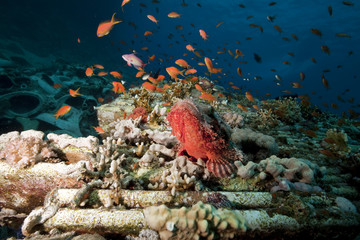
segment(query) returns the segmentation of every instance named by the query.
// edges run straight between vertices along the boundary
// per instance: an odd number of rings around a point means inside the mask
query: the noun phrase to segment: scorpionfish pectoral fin
[[[217,177],[226,177],[231,175],[236,169],[235,165],[230,162],[227,160],[219,156],[216,158],[209,158],[206,164],[207,169],[211,172]]]

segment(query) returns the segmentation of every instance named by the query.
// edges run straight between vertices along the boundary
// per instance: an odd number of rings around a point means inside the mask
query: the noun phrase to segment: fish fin
[[[119,20],[121,19],[115,21],[115,17],[114,17],[116,13],[116,12],[112,15],[111,22],[114,24],[112,25],[122,22],[122,20]]]
[[[183,73],[186,69],[185,69],[181,71],[180,72],[180,76],[181,74],[184,78],[185,77]]]
[[[225,159],[221,157],[214,159],[210,159],[206,162],[206,166],[208,170],[218,177],[226,177],[231,175],[235,170],[235,166],[231,163]]]
[[[114,15],[115,17],[116,12],[112,15],[111,22],[114,22],[115,20]]]

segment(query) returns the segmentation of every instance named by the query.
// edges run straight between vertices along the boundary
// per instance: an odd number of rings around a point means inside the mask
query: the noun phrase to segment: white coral
[[[53,150],[52,148],[48,146],[46,142],[35,136],[42,136],[36,134],[32,136],[28,134],[25,134],[26,137],[21,137],[13,140],[7,143],[5,148],[0,152],[0,158],[5,159],[8,164],[18,168],[24,168],[29,166],[34,165],[38,162],[46,160],[50,158],[57,158],[57,154]]]
[[[142,129],[138,128],[141,118],[134,119],[136,120],[131,119],[123,120],[119,120],[115,122],[110,124],[109,126],[114,128],[115,129],[111,130],[111,135],[116,139],[120,138],[124,140],[127,140],[131,142],[136,142],[140,141],[142,137],[141,130]]]

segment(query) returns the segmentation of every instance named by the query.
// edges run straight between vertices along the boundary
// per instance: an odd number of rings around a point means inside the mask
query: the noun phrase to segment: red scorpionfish
[[[221,136],[214,131],[212,126],[205,121],[195,104],[190,100],[181,100],[172,107],[167,117],[167,119],[172,128],[172,133],[181,143],[181,147],[179,151],[179,155],[185,155],[189,157],[189,159],[195,160],[200,158],[206,162],[206,166],[208,170],[218,177],[225,177],[231,175],[235,168],[233,164],[226,159],[229,154],[228,144],[226,142]]]

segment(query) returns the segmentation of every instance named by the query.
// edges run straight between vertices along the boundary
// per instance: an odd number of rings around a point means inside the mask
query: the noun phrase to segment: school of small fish
[[[114,30],[118,33],[122,31],[122,26],[132,26],[136,32],[133,36],[126,34],[120,42],[123,46],[134,46],[140,41],[143,45],[139,49],[131,47],[127,49],[118,48],[123,54],[120,63],[137,70],[133,76],[143,81],[140,85],[151,92],[163,92],[169,84],[165,84],[162,88],[158,86],[163,80],[187,82],[183,78],[191,75],[191,81],[195,81],[203,74],[216,83],[246,97],[250,102],[254,102],[255,97],[263,100],[270,97],[270,93],[261,94],[255,89],[250,89],[243,85],[250,81],[256,81],[257,84],[270,83],[278,95],[291,94],[310,102],[310,95],[302,90],[311,87],[314,83],[323,85],[324,89],[332,89],[333,79],[329,79],[327,74],[331,69],[325,69],[318,74],[318,78],[310,77],[305,68],[297,72],[297,78],[285,79],[284,72],[293,67],[299,54],[296,48],[292,47],[282,55],[282,60],[278,61],[269,71],[274,79],[266,79],[260,74],[252,72],[250,64],[264,64],[265,59],[260,51],[244,48],[244,42],[261,38],[263,34],[270,32],[278,38],[279,44],[297,44],[302,41],[303,32],[295,32],[287,26],[278,23],[282,13],[277,10],[281,6],[282,2],[267,2],[263,7],[268,9],[270,14],[266,16],[247,15],[246,10],[248,6],[242,3],[233,6],[234,11],[242,11],[243,20],[248,24],[239,27],[239,34],[234,35],[233,44],[228,42],[220,43],[217,49],[206,49],[208,42],[215,42],[217,34],[224,34],[223,30],[228,23],[222,19],[222,15],[216,15],[202,23],[188,23],[187,7],[197,7],[200,15],[202,10],[206,7],[206,2],[198,3],[182,1],[181,5],[173,5],[171,11],[161,12],[158,6],[159,1],[155,0],[151,1],[151,5],[129,0],[123,0],[121,4],[121,11],[116,8],[110,19],[99,23],[96,34],[98,38],[106,39]],[[320,54],[317,53],[316,58],[310,50],[307,54],[308,64],[321,64],[319,55],[323,54],[322,57],[331,58],[335,47],[328,43],[327,38],[332,37],[346,41],[353,38],[353,34],[339,31],[330,36],[327,31],[315,24],[308,27],[307,33],[313,38]],[[85,69],[85,76],[90,77],[111,77],[116,81],[112,81],[114,94],[122,94],[126,92],[124,84],[122,71],[105,71],[103,65],[95,64]],[[159,35],[163,36],[163,24],[168,31],[169,25],[173,25],[175,31],[165,35],[171,42],[167,47],[171,49],[176,43],[183,56],[172,56],[167,52],[161,53],[153,51],[150,43],[156,42]],[[355,3],[347,0],[340,3],[324,6],[322,14],[331,19],[336,18],[336,12],[346,8],[354,7]],[[206,92],[198,84],[195,88],[201,92],[199,98],[211,102],[217,100],[216,93]],[[138,9],[137,17],[146,30],[141,32],[135,30],[141,27],[134,22],[126,20],[126,13],[133,13]],[[59,118],[71,110],[64,105],[54,116]],[[76,90],[68,89],[72,97],[81,97],[79,85]],[[144,68],[160,68],[164,75],[156,74]],[[323,106],[336,108],[337,104],[324,102]],[[239,104],[238,108],[248,112],[248,108]],[[175,36],[180,36],[183,42],[173,40]],[[354,52],[350,49],[346,55],[351,56]],[[55,84],[53,88],[61,88],[61,84]],[[167,48],[157,43],[158,48],[164,49]],[[259,106],[253,105],[254,110],[259,110]],[[338,64],[336,69],[341,69],[342,65]],[[114,17],[119,15],[124,21]],[[81,43],[79,37],[76,42]],[[343,99],[339,94],[338,99]],[[317,94],[313,90],[312,95]],[[349,109],[349,113],[355,110]],[[147,41],[148,46],[144,45]]]

